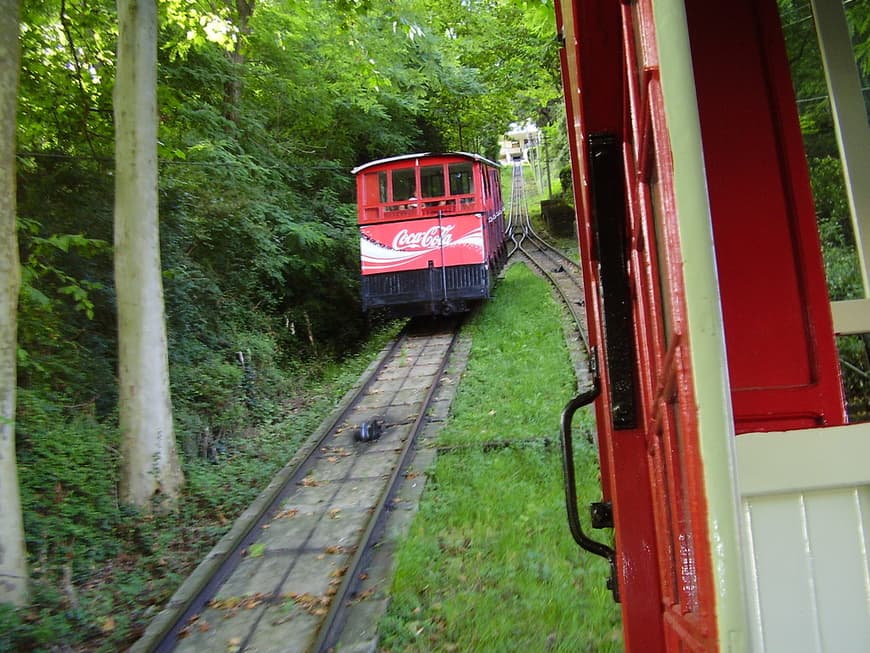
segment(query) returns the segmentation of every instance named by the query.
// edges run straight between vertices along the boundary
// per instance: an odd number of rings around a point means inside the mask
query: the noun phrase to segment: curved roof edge
[[[457,151],[439,153],[427,152],[402,155],[380,159],[369,162],[356,167],[351,170],[351,174],[357,174],[363,170],[377,165],[399,161],[425,157],[442,156],[456,156],[463,157],[478,161],[497,167],[502,165],[477,154]]]

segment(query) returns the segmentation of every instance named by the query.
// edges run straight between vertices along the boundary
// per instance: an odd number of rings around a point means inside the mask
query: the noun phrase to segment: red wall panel
[[[733,399],[738,432],[781,429],[843,423],[844,417],[837,360],[812,199],[785,53],[773,0],[735,0],[724,4],[690,0],[686,1],[713,225]]]

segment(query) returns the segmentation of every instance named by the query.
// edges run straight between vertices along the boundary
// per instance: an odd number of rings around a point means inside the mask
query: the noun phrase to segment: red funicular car
[[[499,165],[478,155],[457,152],[442,154],[410,154],[373,161],[355,168],[360,232],[363,310],[388,306],[395,313],[407,315],[431,314],[439,315],[468,310],[469,303],[489,297],[493,282],[506,257],[504,237],[504,211],[499,182]]]

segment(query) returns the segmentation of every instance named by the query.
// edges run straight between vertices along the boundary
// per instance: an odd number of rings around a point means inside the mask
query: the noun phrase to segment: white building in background
[[[534,123],[528,122],[523,125],[511,124],[509,131],[505,133],[501,141],[500,152],[500,162],[504,164],[509,164],[515,161],[529,162],[529,151],[538,145],[540,140],[540,132]]]

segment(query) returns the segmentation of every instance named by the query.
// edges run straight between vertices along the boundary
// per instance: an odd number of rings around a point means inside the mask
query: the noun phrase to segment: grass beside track
[[[399,549],[390,609],[379,626],[382,651],[398,652],[449,651],[587,651],[596,653],[622,650],[619,609],[604,586],[609,567],[604,560],[581,552],[572,541],[566,525],[558,437],[558,417],[576,387],[563,336],[559,307],[552,300],[547,285],[524,266],[513,265],[497,289],[496,296],[468,326],[473,338],[471,356],[439,444],[453,447],[438,456],[410,534]],[[599,498],[597,458],[592,445],[578,446],[577,461],[581,505]],[[579,418],[578,439],[593,426],[588,412]],[[473,445],[497,441],[516,442],[514,446],[491,448]]]

